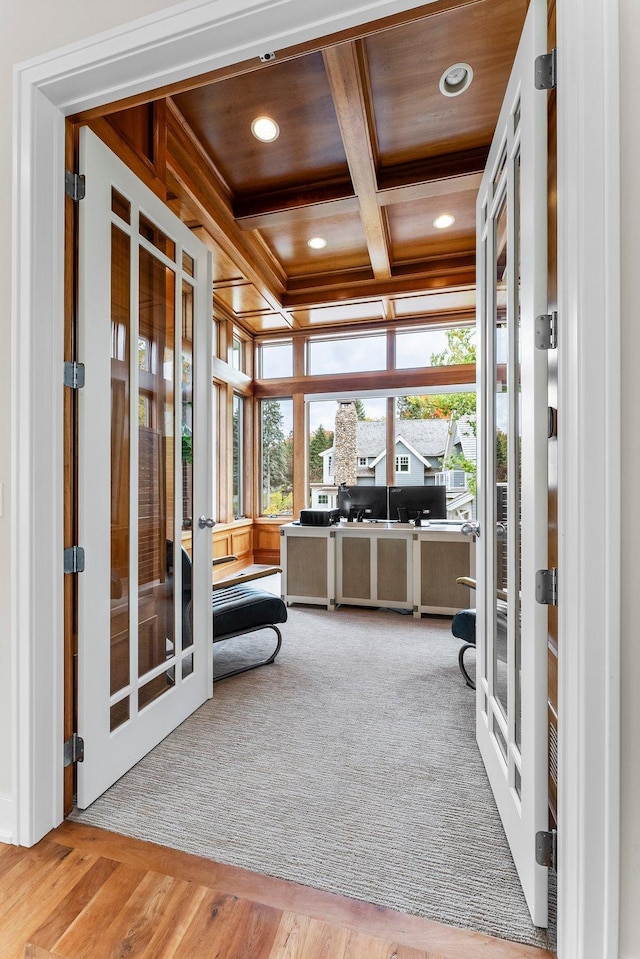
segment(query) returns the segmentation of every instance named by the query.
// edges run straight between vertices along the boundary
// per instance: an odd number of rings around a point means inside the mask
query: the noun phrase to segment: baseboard
[[[4,796],[0,796],[0,843],[9,844],[13,844],[15,840],[14,831],[14,805],[12,797]]]

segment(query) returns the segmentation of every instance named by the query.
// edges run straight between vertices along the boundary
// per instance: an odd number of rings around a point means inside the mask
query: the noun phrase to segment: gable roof
[[[396,433],[397,441],[402,438],[405,444],[421,458],[444,455],[450,423],[447,419],[417,420],[396,420]],[[386,432],[387,426],[385,421],[377,421],[373,422],[359,421],[357,425],[357,457],[378,457],[386,452]]]

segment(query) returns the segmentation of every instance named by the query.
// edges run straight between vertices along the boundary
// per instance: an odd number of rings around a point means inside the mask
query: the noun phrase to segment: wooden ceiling
[[[194,86],[167,98],[167,183],[173,207],[193,226],[202,226],[212,238],[214,250],[214,302],[216,309],[253,333],[333,327],[375,321],[439,320],[446,315],[472,316],[474,305],[475,259],[475,198],[526,12],[527,0],[436,0],[402,23],[364,27],[347,39],[297,55],[276,52],[275,59],[251,71]],[[464,94],[445,98],[438,85],[445,70],[459,61],[472,65],[474,79]],[[277,121],[281,134],[273,143],[260,143],[251,134],[251,121],[262,114]],[[445,212],[456,218],[448,230],[435,229],[433,219]],[[320,235],[328,241],[324,250],[309,249],[307,239]]]

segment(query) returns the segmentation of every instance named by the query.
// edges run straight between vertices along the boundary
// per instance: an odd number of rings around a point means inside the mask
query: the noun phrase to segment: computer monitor
[[[373,486],[359,485],[351,486],[341,485],[338,489],[338,507],[342,516],[352,520],[386,520],[388,516],[387,493],[387,486]]]
[[[446,487],[435,486],[415,486],[389,487],[389,519],[393,521],[405,521],[420,518],[428,520],[435,519],[445,519],[447,514],[446,507]]]

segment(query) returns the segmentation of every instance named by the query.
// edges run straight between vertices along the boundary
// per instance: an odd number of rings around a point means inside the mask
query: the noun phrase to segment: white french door
[[[476,736],[534,924],[547,926],[547,869],[535,861],[535,833],[548,828],[546,611],[535,599],[535,571],[547,565],[547,354],[535,348],[535,317],[546,312],[547,260],[546,95],[534,88],[534,60],[546,50],[546,0],[532,0],[484,173],[477,204],[477,255],[479,348],[478,365],[478,491],[480,534],[478,541]]]
[[[211,511],[211,262],[207,249],[135,175],[87,128],[80,134],[80,172],[86,176],[86,195],[79,207],[78,357],[85,364],[86,384],[78,396],[79,541],[85,550],[85,571],[79,575],[78,646],[78,729],[85,746],[85,761],[78,764],[78,806],[85,808],[210,696],[212,688],[211,625],[211,531],[196,518]],[[182,549],[193,557],[192,567]]]

